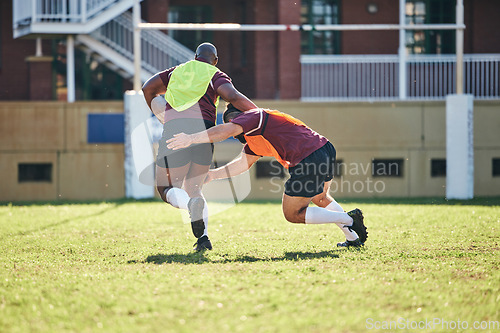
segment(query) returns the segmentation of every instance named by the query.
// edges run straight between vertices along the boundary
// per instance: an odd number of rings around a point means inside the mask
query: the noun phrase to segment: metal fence
[[[301,71],[302,101],[326,101],[399,100],[399,67],[397,55],[301,55]],[[406,86],[408,100],[437,100],[444,99],[446,95],[454,93],[456,89],[455,73],[456,55],[410,55],[406,62],[407,78]],[[469,54],[464,56],[464,87],[465,93],[472,94],[478,99],[500,99],[500,54]]]
[[[85,22],[93,17],[112,4],[118,2],[118,0],[15,0],[13,3],[13,18],[14,28],[28,24],[38,22]]]
[[[145,30],[141,32],[141,59],[142,67],[151,73],[157,72],[194,58],[194,52],[183,46],[167,35],[159,31],[151,30]],[[132,61],[134,57],[133,52],[133,28],[132,16],[128,13],[123,13],[90,34],[94,38],[100,41],[122,55],[126,58]]]

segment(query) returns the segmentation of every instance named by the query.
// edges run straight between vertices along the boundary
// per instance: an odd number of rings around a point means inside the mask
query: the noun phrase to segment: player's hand
[[[192,143],[192,140],[190,135],[183,133],[178,133],[180,134],[175,134],[174,137],[166,141],[167,145],[167,148],[174,150],[177,150],[189,147]]]

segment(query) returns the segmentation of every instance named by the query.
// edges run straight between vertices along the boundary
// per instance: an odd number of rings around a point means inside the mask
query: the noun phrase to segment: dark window
[[[118,100],[123,99],[124,87],[124,79],[118,72],[109,68],[115,66],[112,64],[104,64],[97,54],[91,55],[75,47],[75,96],[76,100]],[[67,65],[65,40],[54,39],[52,42],[52,54],[54,58],[52,65],[53,69],[53,79],[54,99],[59,100],[67,100]],[[101,32],[106,37],[111,37],[116,32],[112,29],[106,29]]]
[[[426,24],[455,23],[456,0],[406,0],[406,24]],[[406,30],[406,47],[409,54],[446,54],[455,53],[455,30]]]
[[[182,6],[170,6],[168,14],[168,23],[212,23],[212,7],[208,6],[180,5]],[[212,31],[192,30],[170,30],[169,35],[177,41],[194,51],[198,45],[204,42],[212,42]]]
[[[445,177],[446,175],[446,159],[432,159],[431,162],[431,177]]]
[[[324,24],[339,24],[339,7],[338,0],[302,0],[301,15],[301,24],[309,24],[313,25]],[[340,31],[314,31],[302,31],[301,36],[301,46],[302,54],[340,54]]]
[[[372,177],[403,177],[403,159],[374,159],[372,162]]]
[[[334,171],[334,176],[335,178],[340,177],[342,177],[344,173],[344,165],[343,160],[339,159],[337,160],[336,161]]]
[[[18,183],[25,182],[52,182],[52,163],[18,163]]]
[[[272,161],[258,161],[256,164],[256,171],[257,169],[256,177],[259,178],[270,178],[275,177],[284,178],[285,175],[283,166],[278,162],[274,160]]]
[[[492,176],[495,177],[500,177],[500,158],[493,158],[492,161]]]

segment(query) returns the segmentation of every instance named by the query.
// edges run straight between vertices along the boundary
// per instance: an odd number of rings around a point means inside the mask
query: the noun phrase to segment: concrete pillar
[[[253,32],[253,47],[249,50],[253,49],[254,53],[249,56],[253,57],[254,65],[255,99],[274,99],[277,97],[278,83],[278,71],[277,66],[279,62],[277,48],[277,36],[278,32],[262,31],[257,32]],[[276,13],[275,2],[271,2],[267,0],[255,0],[253,11],[254,21],[252,24],[270,24],[276,22]]]
[[[280,99],[300,99],[301,95],[301,67],[300,63],[301,47],[301,36],[299,31],[286,31],[278,33],[278,90]],[[300,24],[300,15],[301,5],[300,1],[278,0],[278,24]]]
[[[26,62],[28,63],[28,88],[29,100],[53,100],[52,68],[53,57],[47,56],[31,56],[26,58]]]
[[[446,159],[447,163],[446,176],[446,199],[472,199],[474,195],[474,156],[473,133],[473,95],[448,95],[446,98]]]

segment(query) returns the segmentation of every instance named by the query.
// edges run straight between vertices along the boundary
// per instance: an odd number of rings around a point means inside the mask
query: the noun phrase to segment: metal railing
[[[169,36],[159,31],[151,30],[146,30],[141,32],[141,62],[142,68],[152,73],[155,73],[178,64],[194,58],[194,52],[185,47]],[[111,48],[133,62],[133,27],[132,16],[128,13],[123,13],[90,34],[94,38]]]
[[[377,100],[399,100],[399,62],[397,55],[301,55],[301,71],[302,100],[308,101]],[[455,71],[456,63],[456,55],[410,55],[406,61],[407,75],[407,80],[406,84],[408,100],[439,100],[456,91]],[[500,99],[500,54],[466,54],[464,58],[464,93],[475,95],[475,99]]]
[[[13,23],[14,28],[38,22],[85,22],[97,15],[103,10],[119,0],[15,0],[13,3]]]

